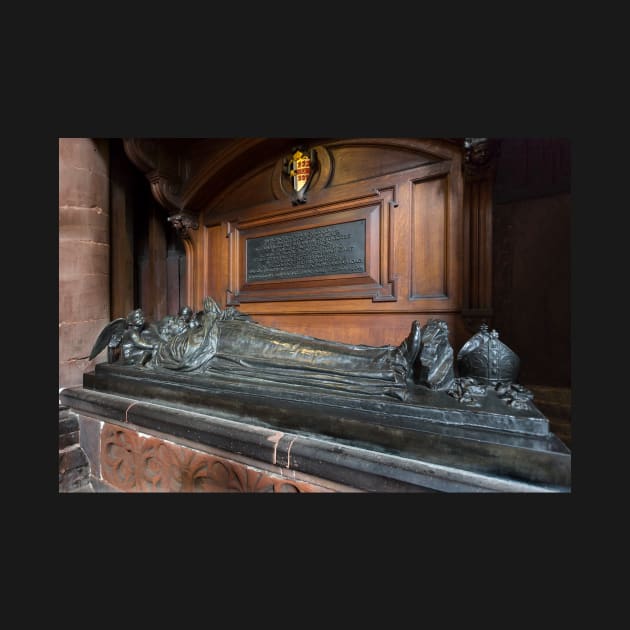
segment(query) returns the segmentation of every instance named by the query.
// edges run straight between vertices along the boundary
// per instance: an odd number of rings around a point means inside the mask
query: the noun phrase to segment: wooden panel
[[[169,314],[174,314],[178,312],[180,308],[180,257],[177,251],[169,249],[166,262],[167,274],[167,309]]]
[[[335,186],[367,179],[385,174],[392,173],[417,167],[421,165],[439,161],[436,156],[416,150],[411,150],[404,147],[393,147],[378,143],[378,139],[332,144],[328,147],[333,159],[334,168],[329,186]]]
[[[493,230],[492,213],[493,208],[492,193],[492,180],[489,176],[476,178],[465,183],[463,210],[463,229],[465,235],[463,253],[463,313],[471,333],[476,333],[483,322],[492,325],[492,266],[493,262],[492,241]]]
[[[229,268],[228,243],[226,236],[227,224],[218,224],[203,228],[205,245],[204,249],[204,256],[201,262],[203,267],[198,271],[204,279],[204,286],[203,295],[197,295],[195,308],[201,308],[204,296],[209,295],[222,305],[226,305],[225,297],[228,287]]]
[[[569,193],[571,188],[570,182],[571,168],[571,141],[566,138],[508,138],[501,141],[500,158],[498,163],[494,194],[496,203],[505,203],[525,199]]]
[[[333,299],[369,297],[375,300],[395,299],[392,284],[388,282],[390,240],[389,221],[389,203],[391,199],[391,190],[379,199],[377,203],[352,200],[342,204],[296,211],[279,217],[269,217],[265,220],[255,219],[231,223],[229,231],[230,247],[230,281],[227,302],[232,303],[289,300]],[[364,272],[314,275],[285,279],[257,281],[247,281],[247,243],[249,239],[302,233],[307,230],[339,226],[360,221],[365,221],[365,251],[358,254],[364,257],[365,268]]]
[[[411,246],[412,256],[410,299],[433,298],[447,298],[446,258],[447,254],[447,179],[443,177],[414,183],[412,193],[412,221],[411,232],[412,242]]]
[[[236,209],[258,204],[264,203],[274,198],[272,187],[272,177],[274,165],[272,164],[265,167],[258,172],[251,173],[243,180],[239,180],[234,187],[229,190],[227,195],[213,205],[213,213],[219,213],[227,209]]]
[[[255,199],[257,188],[265,198],[270,184],[258,175],[269,172],[267,159],[232,181],[225,182],[221,191],[205,206],[200,216],[200,229],[191,233],[192,248],[186,251],[197,279],[193,282],[194,308],[200,308],[207,294],[224,306],[232,303],[261,323],[326,339],[336,339],[350,343],[397,344],[409,333],[411,322],[438,318],[447,321],[453,333],[453,344],[462,345],[470,336],[461,321],[462,247],[462,194],[461,149],[442,142],[416,139],[351,139],[322,142],[326,149],[317,153],[353,156],[342,168],[342,177],[335,180],[338,164],[332,164],[330,178],[326,166],[320,188],[309,189],[306,203],[293,206],[287,192],[276,186],[271,201],[243,206],[243,199]],[[286,278],[246,282],[246,240],[252,238],[325,225],[357,218],[352,212],[364,212],[369,222],[367,244],[369,262],[365,276]],[[276,154],[272,178],[276,178],[283,154]],[[429,274],[417,275],[423,265]],[[240,190],[241,185],[252,187],[251,191]]]
[[[275,142],[273,146],[263,139],[242,139],[240,148],[237,142],[221,161],[226,169],[225,176],[219,178],[220,167],[214,175],[209,171],[194,175],[188,185],[190,190],[184,194],[184,202],[194,208],[202,199],[207,199],[203,205],[205,215],[226,218],[225,214],[233,211],[267,203],[277,200],[285,202],[290,200],[292,192],[288,177],[283,172],[283,162],[290,154],[291,144],[305,146],[316,150],[318,165],[306,195],[309,201],[320,202],[315,198],[319,192],[413,169],[449,161],[457,152],[455,148],[433,141],[398,138],[356,138],[318,143],[312,140],[286,139],[281,143]],[[267,154],[262,153],[264,146],[269,150]],[[238,177],[229,177],[227,172],[232,173]],[[246,164],[251,165],[249,169],[242,168]],[[206,197],[213,189],[214,195]],[[204,177],[210,178],[207,182],[203,182]],[[236,162],[243,162],[238,168]]]
[[[456,353],[471,335],[460,325],[458,315],[454,313],[399,313],[383,313],[375,314],[363,313],[333,314],[311,313],[309,314],[283,314],[255,315],[254,320],[262,324],[319,338],[355,344],[366,344],[375,346],[400,344],[409,334],[413,321],[418,320],[423,326],[430,318],[437,318],[445,321],[449,327],[449,339]],[[246,304],[240,311],[249,312]]]
[[[132,271],[134,267],[134,217],[132,177],[131,166],[126,159],[120,144],[113,141],[110,144],[110,161],[111,167],[110,190],[111,240],[111,310],[110,315],[112,320],[119,317],[125,317],[134,307],[134,289],[135,275]]]
[[[521,359],[520,382],[527,386],[536,384],[563,387],[571,387],[571,320],[570,263],[571,259],[570,236],[571,200],[568,194],[497,205],[495,212],[495,238],[498,248],[495,261],[495,311],[493,322],[502,339]]]
[[[167,295],[167,275],[166,256],[167,250],[165,230],[167,226],[163,211],[154,205],[149,209],[146,223],[141,224],[138,264],[138,297],[135,306],[140,306],[144,311],[147,321],[157,321],[168,314]]]

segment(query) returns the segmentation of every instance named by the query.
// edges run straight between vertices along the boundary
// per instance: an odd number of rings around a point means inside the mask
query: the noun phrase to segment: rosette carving
[[[273,492],[321,492],[327,489],[307,482],[288,480],[280,476],[231,460],[165,441],[156,437],[143,436],[130,429],[105,424],[101,434],[101,468],[103,479],[118,489],[129,492],[243,492],[248,493]]]

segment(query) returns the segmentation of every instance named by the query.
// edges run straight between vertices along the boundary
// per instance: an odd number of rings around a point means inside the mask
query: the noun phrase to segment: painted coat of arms
[[[285,173],[289,176],[292,186],[292,205],[306,203],[306,193],[316,171],[317,165],[316,154],[314,150],[306,151],[302,149],[298,148],[285,161]]]

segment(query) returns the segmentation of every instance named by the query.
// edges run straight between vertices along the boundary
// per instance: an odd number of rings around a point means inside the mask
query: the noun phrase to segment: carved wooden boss
[[[491,317],[491,146],[478,140],[385,138],[313,139],[246,138],[182,140],[126,139],[124,148],[131,161],[147,175],[153,194],[166,211],[165,217],[184,241],[186,256],[186,302],[199,309],[205,295],[211,295],[223,306],[236,305],[266,325],[350,343],[395,344],[407,334],[412,320],[439,317],[448,323],[454,346],[458,349],[483,320]]]

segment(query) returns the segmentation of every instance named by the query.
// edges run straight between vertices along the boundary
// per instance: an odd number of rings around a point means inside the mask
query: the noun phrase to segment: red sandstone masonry
[[[62,164],[59,170],[59,206],[96,207],[109,208],[109,180],[107,176],[92,171],[87,168],[68,167]]]
[[[269,492],[274,493],[295,492],[333,492],[332,488],[276,474],[226,458],[199,451],[115,425],[104,423],[101,432],[100,462],[103,480],[117,489],[127,492],[241,492],[250,493]]]
[[[61,278],[66,279],[87,274],[98,274],[109,275],[109,244],[80,241],[70,241],[64,240],[59,242],[59,273]]]
[[[102,140],[85,138],[59,138],[59,161],[67,166],[71,166],[83,168],[88,168],[97,173],[108,176],[108,145],[106,140]]]
[[[60,242],[67,241],[78,241],[100,243],[105,244],[109,244],[109,214],[99,207],[92,208],[74,207],[64,206],[59,208],[59,238]]]
[[[82,386],[84,373],[93,370],[95,364],[106,360],[101,356],[92,361],[82,360],[59,362],[59,387],[73,387]]]
[[[96,362],[104,360],[102,356],[91,362],[87,359],[96,338],[109,319],[109,257],[109,208],[108,141],[83,138],[59,138],[59,372],[59,387],[81,386],[84,372],[89,371]]]
[[[61,323],[59,327],[59,361],[65,361],[86,358],[89,354],[98,336],[108,322],[110,318],[103,318],[87,321]]]
[[[109,301],[108,297],[109,277],[102,275],[98,276],[87,276],[71,280],[59,280],[59,323],[95,320],[109,317]]]

